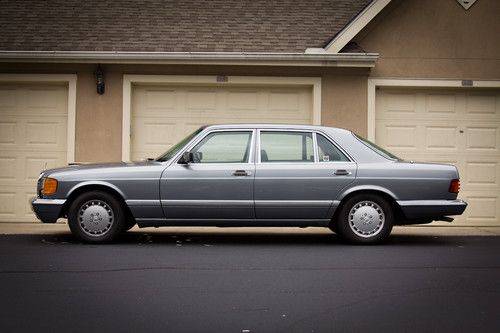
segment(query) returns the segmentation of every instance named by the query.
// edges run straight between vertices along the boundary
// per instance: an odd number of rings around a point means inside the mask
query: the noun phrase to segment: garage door
[[[137,160],[149,157],[156,157],[191,132],[202,125],[221,123],[238,123],[259,122],[312,124],[312,88],[307,86],[291,87],[267,86],[252,87],[188,86],[134,86],[132,97],[131,126],[131,160]]]
[[[31,212],[28,199],[36,193],[36,181],[41,170],[66,164],[67,151],[66,147],[67,129],[67,98],[68,92],[66,86],[50,85],[10,85],[0,83],[0,222],[11,222],[34,221],[35,217]]]
[[[462,217],[456,219],[457,224],[482,226],[500,225],[500,183],[500,92],[496,90],[435,90],[379,89],[376,96],[376,141],[401,157],[408,160],[449,163],[458,166],[461,178],[461,191],[459,196],[468,202],[469,206]]]

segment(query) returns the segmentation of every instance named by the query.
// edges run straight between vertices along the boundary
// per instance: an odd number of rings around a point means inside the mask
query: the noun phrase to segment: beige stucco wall
[[[393,0],[384,11],[353,39],[366,51],[379,53],[380,57],[372,73],[373,77],[437,78],[480,79],[500,79],[500,0],[478,0],[467,12],[454,0]]]
[[[367,94],[366,83],[369,70],[353,68],[347,69],[338,68],[280,67],[218,66],[184,66],[162,65],[113,65],[105,64],[101,66],[105,73],[106,90],[104,95],[97,95],[94,73],[97,64],[12,64],[0,63],[0,72],[5,73],[56,74],[77,74],[76,125],[76,134],[75,161],[83,162],[117,161],[121,159],[122,121],[122,83],[124,74],[161,75],[230,75],[321,77],[322,81],[322,124],[353,129],[362,135],[366,135],[367,111]]]
[[[350,129],[363,136],[367,136],[367,80],[366,76],[360,75],[342,75],[326,73],[322,79],[322,124],[328,126],[335,126]]]

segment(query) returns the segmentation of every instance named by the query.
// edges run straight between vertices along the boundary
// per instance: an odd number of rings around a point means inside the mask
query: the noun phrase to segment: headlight
[[[47,195],[54,194],[57,190],[58,181],[56,179],[52,178],[46,178],[43,180],[42,189],[42,193],[43,195]]]

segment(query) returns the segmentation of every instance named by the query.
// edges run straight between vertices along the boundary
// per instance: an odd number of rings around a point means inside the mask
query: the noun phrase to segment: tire
[[[373,194],[359,194],[348,199],[342,206],[338,218],[336,229],[338,229],[338,234],[351,243],[362,244],[373,244],[382,242],[388,237],[392,229],[394,218],[394,214],[393,210],[388,202],[380,196]]]
[[[75,237],[84,242],[91,243],[105,243],[113,241],[123,232],[126,220],[126,218],[120,201],[110,194],[100,191],[91,191],[82,194],[76,198],[70,207],[68,215],[68,223],[71,231]]]

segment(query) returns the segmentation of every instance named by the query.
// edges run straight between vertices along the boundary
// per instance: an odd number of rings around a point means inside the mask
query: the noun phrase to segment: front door
[[[254,130],[232,130],[228,131],[214,131],[209,133],[190,150],[195,160],[188,164],[174,163],[165,170],[160,183],[161,201],[166,219],[185,220],[199,220],[201,225],[205,220],[209,225],[211,220],[236,219],[251,219],[255,218],[253,197],[255,166],[252,156]]]

